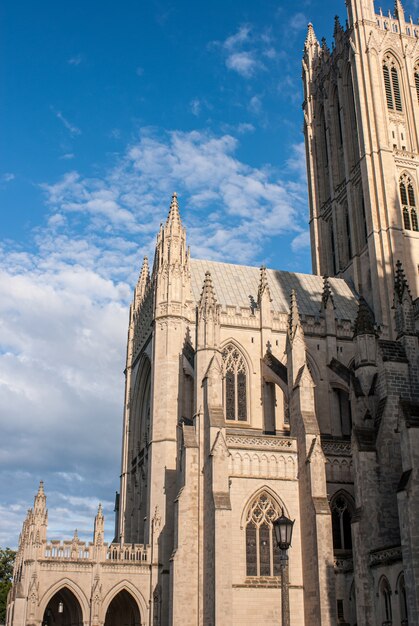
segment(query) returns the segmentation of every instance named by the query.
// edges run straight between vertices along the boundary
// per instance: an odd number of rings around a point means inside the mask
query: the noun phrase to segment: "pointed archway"
[[[81,607],[78,600],[72,591],[66,587],[63,587],[52,596],[45,610],[42,622],[42,626],[83,626],[83,620]]]
[[[123,589],[115,596],[109,605],[106,614],[105,622],[104,626],[141,626],[141,620],[139,608],[133,596],[125,589]]]

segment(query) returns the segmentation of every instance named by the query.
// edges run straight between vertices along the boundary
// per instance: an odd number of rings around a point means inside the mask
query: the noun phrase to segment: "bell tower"
[[[308,27],[303,56],[304,112],[304,126],[309,185],[310,221],[313,270],[317,274],[341,276],[348,280],[370,305],[385,337],[393,338],[392,285],[397,260],[403,263],[414,300],[419,296],[419,228],[418,224],[419,174],[419,53],[417,46],[419,27],[406,17],[400,0],[396,0],[393,13],[375,13],[373,0],[347,0],[348,20],[345,27],[335,18],[333,47],[328,47],[324,39],[319,43],[311,23]]]

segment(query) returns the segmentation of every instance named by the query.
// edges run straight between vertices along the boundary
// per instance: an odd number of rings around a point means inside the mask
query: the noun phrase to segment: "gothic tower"
[[[419,171],[419,27],[406,17],[400,1],[396,0],[394,14],[375,13],[373,0],[347,0],[348,18],[346,30],[335,17],[334,40],[331,51],[323,38],[320,44],[310,23],[303,56],[304,110],[304,123],[310,199],[310,221],[313,268],[315,273],[341,276],[350,281],[373,309],[384,336],[394,337],[392,305],[392,286],[396,262],[401,259],[414,299],[419,295],[419,229],[418,225]]]

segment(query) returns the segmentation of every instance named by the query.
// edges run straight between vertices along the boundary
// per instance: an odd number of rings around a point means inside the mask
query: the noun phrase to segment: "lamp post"
[[[293,528],[295,520],[293,521],[286,517],[282,508],[282,513],[273,523],[273,524],[277,545],[281,552],[280,557],[281,579],[281,608],[282,626],[289,626],[290,622],[289,601],[288,578],[288,550],[291,544]]]

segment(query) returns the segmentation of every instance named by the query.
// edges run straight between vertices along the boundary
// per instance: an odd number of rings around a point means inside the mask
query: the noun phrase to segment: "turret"
[[[136,311],[143,300],[150,282],[150,275],[148,259],[146,255],[143,260],[142,266],[134,294],[134,307]]]
[[[102,546],[104,539],[104,520],[103,511],[101,503],[99,503],[97,515],[95,517],[94,528],[93,541],[96,546]]]

